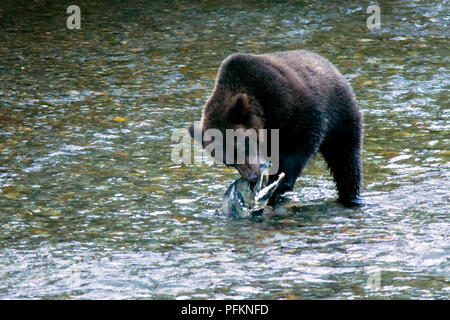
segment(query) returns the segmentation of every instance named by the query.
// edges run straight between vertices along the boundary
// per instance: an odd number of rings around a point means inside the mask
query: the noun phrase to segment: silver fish
[[[227,190],[222,203],[222,214],[234,217],[244,217],[257,216],[261,215],[264,209],[267,205],[270,197],[283,179],[285,175],[284,173],[280,173],[278,179],[270,184],[268,184],[269,178],[269,170],[271,163],[265,163],[260,165],[260,174],[259,179],[252,188],[248,182],[242,177],[233,182]]]

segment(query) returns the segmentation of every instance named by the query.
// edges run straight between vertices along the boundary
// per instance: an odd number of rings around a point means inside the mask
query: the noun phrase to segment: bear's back
[[[296,73],[299,78],[303,80],[304,83],[312,88],[316,87],[320,87],[322,92],[328,88],[333,89],[336,84],[347,86],[347,81],[332,63],[319,55],[307,50],[294,50],[292,51],[287,51],[271,53],[260,55],[273,61],[278,64],[288,67]]]

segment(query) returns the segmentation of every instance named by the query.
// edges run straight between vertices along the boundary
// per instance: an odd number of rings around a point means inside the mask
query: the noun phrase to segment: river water
[[[332,299],[399,298],[450,299],[449,143],[449,1],[380,1],[382,29],[369,31],[366,24],[367,1],[302,2],[249,1],[245,4],[235,1],[117,1],[81,3],[81,30],[68,30],[66,24],[68,3],[13,1],[0,3],[0,298],[103,299],[224,299]],[[221,165],[175,165],[171,160],[172,132],[200,118],[201,110],[212,89],[220,61],[233,52],[265,52],[308,48],[332,61],[351,83],[364,116],[364,197],[366,205],[358,209],[345,209],[335,202],[336,191],[321,155],[311,160],[293,192],[289,193],[290,204],[259,221],[227,218],[216,214],[227,186],[238,177],[237,172]]]

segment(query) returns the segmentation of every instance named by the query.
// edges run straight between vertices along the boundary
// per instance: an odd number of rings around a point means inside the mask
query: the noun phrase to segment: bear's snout
[[[259,164],[238,164],[234,166],[236,167],[236,168],[240,174],[246,181],[250,183],[254,183],[258,177],[260,173],[259,166]]]

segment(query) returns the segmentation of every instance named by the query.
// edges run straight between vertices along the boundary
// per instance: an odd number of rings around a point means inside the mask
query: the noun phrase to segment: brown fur
[[[214,89],[203,110],[202,117],[202,131],[213,127],[225,133],[225,129],[234,129],[239,127],[259,129],[280,129],[280,165],[279,172],[285,172],[286,178],[278,189],[280,193],[293,189],[295,181],[310,157],[319,151],[323,154],[331,170],[339,192],[339,198],[344,205],[350,206],[358,203],[361,183],[361,164],[360,155],[362,139],[362,118],[351,88],[347,81],[331,63],[319,55],[303,50],[297,50],[259,55],[247,54],[234,54],[223,61],[219,70]]]

